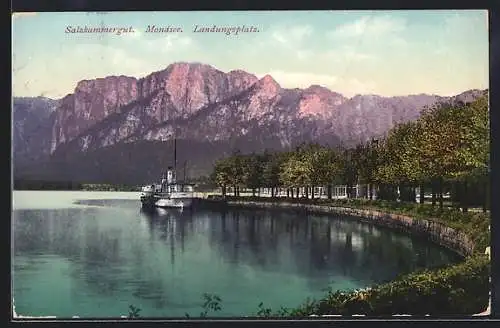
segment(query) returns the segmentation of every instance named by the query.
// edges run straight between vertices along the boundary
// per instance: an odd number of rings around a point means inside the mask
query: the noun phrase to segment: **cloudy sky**
[[[270,74],[284,87],[306,87],[312,84],[319,84],[348,96],[359,94],[378,94],[386,96],[427,93],[451,96],[471,88],[488,88],[488,34],[487,11],[482,10],[454,11],[352,11],[240,12],[126,12],[104,13],[34,13],[12,14],[13,31],[12,44],[13,96],[44,96],[58,98],[72,92],[78,81],[111,75],[126,75],[138,77],[163,69],[173,62],[181,61],[206,63],[226,72],[233,69],[242,69],[258,76]],[[75,34],[65,33],[67,26],[85,26],[132,27],[135,32],[126,34]],[[260,32],[229,35],[221,33],[193,33],[194,26],[256,26]],[[144,33],[148,25],[183,27],[183,33],[165,34]]]

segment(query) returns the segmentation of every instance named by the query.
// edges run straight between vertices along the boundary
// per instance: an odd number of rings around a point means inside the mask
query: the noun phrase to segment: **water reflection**
[[[441,266],[451,261],[456,261],[460,258],[424,240],[420,240],[401,234],[351,219],[311,215],[300,217],[297,213],[257,210],[240,209],[216,212],[212,211],[199,212],[171,210],[163,210],[143,213],[149,220],[151,232],[160,235],[160,238],[170,245],[172,264],[174,264],[176,246],[184,253],[184,240],[193,238],[200,233],[200,227],[209,237],[210,247],[215,250],[230,263],[248,265],[263,270],[286,273],[295,272],[301,275],[322,277],[326,275],[348,276],[366,284],[391,280],[398,274],[413,271],[420,268]]]
[[[244,307],[240,296],[243,291],[251,298],[262,300],[284,288],[289,288],[291,295],[279,298],[295,299],[296,305],[303,300],[305,294],[316,294],[331,283],[337,288],[359,287],[392,279],[398,274],[412,271],[418,268],[439,266],[460,259],[453,254],[431,243],[344,217],[333,218],[319,215],[308,215],[291,211],[276,211],[241,209],[220,210],[138,210],[137,202],[87,202],[90,207],[50,210],[19,210],[14,212],[13,228],[14,278],[14,293],[28,293],[35,288],[30,277],[40,272],[41,265],[52,265],[56,258],[68,262],[68,275],[63,275],[54,267],[54,275],[69,281],[75,307],[82,307],[83,297],[92,306],[91,298],[110,297],[134,304],[130,297],[149,302],[151,309],[182,315],[190,309],[199,310],[201,293],[214,292],[229,300],[228,311],[238,314]]]
[[[156,208],[148,209],[142,208],[140,211],[143,216],[147,218],[148,225],[151,235],[156,235],[163,241],[169,245],[171,262],[172,268],[175,264],[175,260],[176,246],[180,248],[181,255],[185,250],[185,245],[186,229],[192,229],[192,223],[193,213],[191,209],[183,210],[185,209],[168,209]],[[190,228],[186,228],[189,224]]]

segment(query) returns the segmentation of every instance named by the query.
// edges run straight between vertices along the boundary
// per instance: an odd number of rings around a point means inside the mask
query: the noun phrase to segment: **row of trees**
[[[288,197],[299,197],[298,188],[305,188],[306,197],[313,196],[312,186],[326,186],[329,199],[332,195],[331,186],[340,184],[347,185],[348,197],[354,197],[353,186],[363,184],[368,186],[368,198],[373,198],[375,187],[379,199],[396,200],[399,191],[399,200],[424,202],[424,189],[432,193],[432,203],[443,206],[443,194],[450,191],[454,202],[465,210],[471,205],[482,205],[485,211],[489,203],[489,124],[488,97],[484,96],[468,104],[441,104],[423,110],[420,119],[398,125],[388,132],[387,136],[379,140],[372,140],[352,148],[340,147],[328,147],[317,144],[303,144],[290,151],[243,154],[238,151],[216,163],[212,178],[225,195],[228,187],[232,188],[237,197],[241,188],[253,189],[253,194],[262,187],[271,188],[272,197],[278,188],[286,188]],[[415,199],[417,186],[421,190],[419,200]]]

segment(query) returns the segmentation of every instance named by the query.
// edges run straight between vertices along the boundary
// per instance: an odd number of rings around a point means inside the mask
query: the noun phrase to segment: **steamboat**
[[[142,187],[140,198],[143,207],[150,208],[158,207],[159,208],[187,208],[192,206],[194,195],[194,184],[186,183],[186,164],[184,164],[184,181],[177,181],[177,175],[176,164],[177,160],[176,155],[176,141],[174,138],[174,165],[167,168],[166,172],[164,172],[159,183],[154,183]]]

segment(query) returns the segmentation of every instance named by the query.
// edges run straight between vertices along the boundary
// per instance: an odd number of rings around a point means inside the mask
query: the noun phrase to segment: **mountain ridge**
[[[418,118],[422,108],[441,102],[471,101],[482,94],[485,90],[472,89],[452,97],[422,94],[387,97],[376,95],[358,95],[348,98],[339,93],[322,86],[314,84],[304,89],[296,88],[284,88],[269,74],[260,78],[242,70],[232,70],[226,73],[207,64],[179,62],[168,65],[165,69],[151,73],[140,79],[123,75],[115,75],[102,78],[78,81],[73,93],[55,101],[55,107],[45,121],[41,115],[37,123],[43,122],[44,129],[21,131],[15,123],[14,128],[18,141],[14,149],[14,163],[31,164],[36,167],[39,160],[36,155],[25,159],[19,155],[29,153],[32,148],[19,146],[23,134],[42,141],[39,158],[45,158],[47,163],[58,163],[67,162],[67,168],[75,166],[73,162],[83,154],[91,157],[94,152],[102,155],[102,149],[137,149],[131,144],[149,142],[155,145],[151,147],[159,152],[163,151],[157,142],[164,143],[175,137],[202,149],[201,143],[208,149],[217,144],[213,153],[206,154],[205,163],[192,163],[199,167],[198,174],[206,174],[217,157],[222,156],[237,147],[244,151],[257,151],[265,148],[278,150],[291,147],[302,142],[316,142],[334,145],[341,143],[352,145],[384,134],[396,124]],[[95,170],[108,166],[97,157],[94,163],[87,168],[79,166],[81,170]],[[14,113],[22,100],[16,97],[14,101]],[[156,163],[160,171],[164,162],[160,161]],[[130,160],[137,155],[129,154]],[[79,172],[74,172],[75,180]],[[133,165],[141,166],[139,161]],[[140,156],[155,157],[145,154]]]

